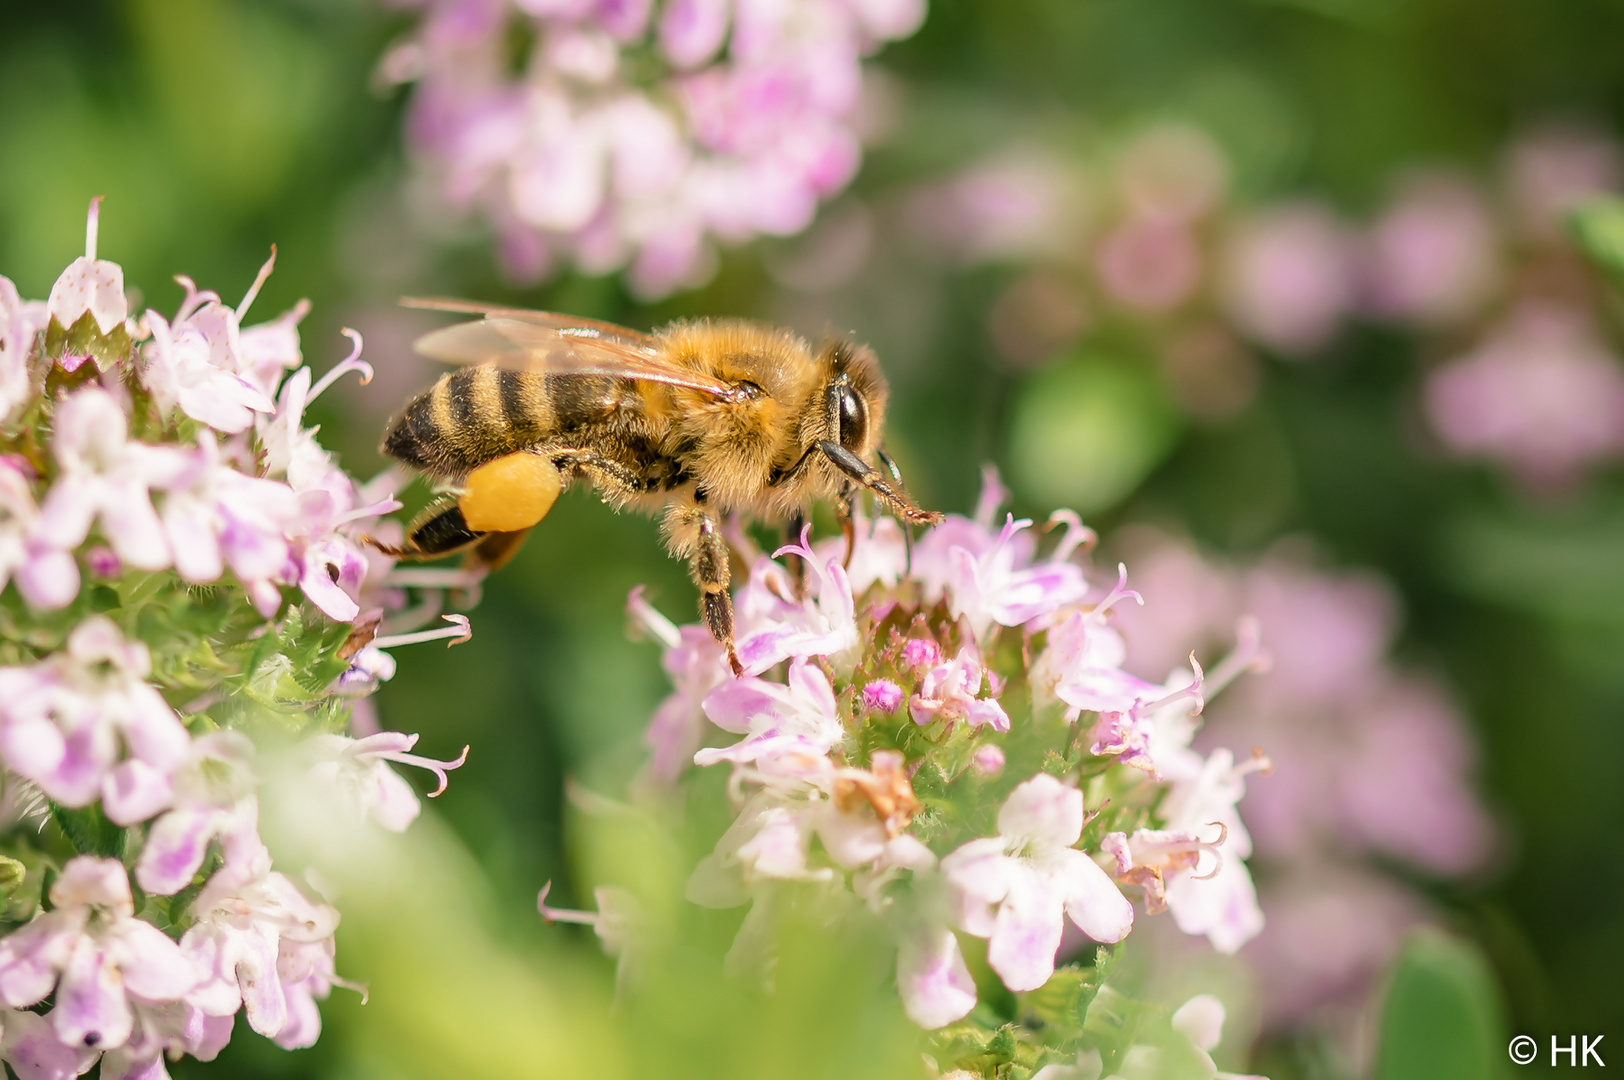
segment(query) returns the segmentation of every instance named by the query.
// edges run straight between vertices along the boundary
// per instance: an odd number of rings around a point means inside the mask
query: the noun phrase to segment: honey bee
[[[814,501],[833,498],[850,549],[853,502],[864,488],[907,523],[937,523],[943,515],[915,506],[879,442],[888,390],[872,351],[844,339],[816,350],[790,331],[739,320],[675,322],[651,334],[558,314],[441,300],[408,300],[414,306],[481,316],[428,333],[415,343],[419,353],[461,367],[409,402],[388,425],[381,452],[457,488],[412,521],[403,547],[384,549],[403,558],[432,558],[469,548],[472,558],[494,568],[506,560],[568,485],[588,482],[610,506],[658,514],[668,552],[687,561],[705,622],[739,675],[730,592],[730,553],[720,527],[728,515],[786,525],[797,536]]]

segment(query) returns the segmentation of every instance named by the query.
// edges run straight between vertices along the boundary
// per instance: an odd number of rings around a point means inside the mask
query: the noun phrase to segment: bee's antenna
[[[901,523],[903,528],[905,544],[905,575],[911,576],[912,570],[912,545],[913,541],[912,530],[913,526],[911,522],[905,520]],[[882,446],[876,449],[877,456],[891,474],[899,486],[903,483],[899,467]]]
[[[876,450],[876,454],[898,484],[903,483],[900,470],[894,461],[882,446]]]

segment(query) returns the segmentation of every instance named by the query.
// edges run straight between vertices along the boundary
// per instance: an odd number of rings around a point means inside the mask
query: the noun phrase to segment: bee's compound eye
[[[842,386],[837,389],[838,400],[839,442],[842,447],[855,453],[861,453],[867,444],[869,422],[866,405],[854,389],[849,386]]]

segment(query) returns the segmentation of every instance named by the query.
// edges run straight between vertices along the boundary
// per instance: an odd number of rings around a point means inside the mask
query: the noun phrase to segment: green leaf
[[[1616,197],[1604,197],[1590,201],[1573,212],[1568,219],[1569,231],[1580,250],[1594,263],[1607,274],[1615,286],[1624,288],[1624,200]]]
[[[1059,968],[1044,986],[1019,996],[1022,1014],[1037,1018],[1045,1027],[1057,1029],[1070,1039],[1079,1036],[1091,1005],[1112,965],[1113,951],[1102,945],[1097,949],[1093,965],[1085,966],[1074,964]]]
[[[1487,964],[1473,945],[1434,931],[1413,934],[1398,957],[1383,1005],[1375,1080],[1487,1080],[1501,1076],[1506,1044],[1499,993]]]
[[[125,844],[125,830],[108,820],[98,805],[75,809],[62,807],[52,802],[50,808],[52,816],[77,853],[116,858],[122,857]]]
[[[985,1054],[997,1064],[1003,1064],[1013,1060],[1016,1052],[1017,1043],[1013,1026],[1006,1025],[999,1028],[987,1044]]]

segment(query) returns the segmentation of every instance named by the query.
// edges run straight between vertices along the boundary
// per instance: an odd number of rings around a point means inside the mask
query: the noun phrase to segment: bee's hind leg
[[[513,556],[530,529],[547,515],[563,486],[563,479],[556,465],[543,455],[526,449],[499,457],[474,468],[465,479],[460,494],[440,498],[419,514],[406,529],[406,542],[398,548],[367,537],[367,542],[387,555],[402,559],[421,560],[435,559],[470,547],[468,564],[490,570],[497,569]]]
[[[405,542],[398,546],[387,544],[369,536],[361,538],[368,544],[386,555],[403,560],[429,560],[439,558],[480,543],[492,534],[470,528],[456,499],[448,496],[438,500],[420,513],[407,528]]]
[[[495,571],[505,565],[517,552],[528,535],[529,528],[512,531],[486,533],[465,555],[464,563],[468,568]]]
[[[672,553],[688,559],[691,577],[700,591],[700,609],[706,623],[716,641],[724,648],[730,666],[736,678],[744,673],[736,651],[734,637],[734,613],[729,589],[731,576],[730,552],[716,520],[700,501],[671,504],[661,525]]]

